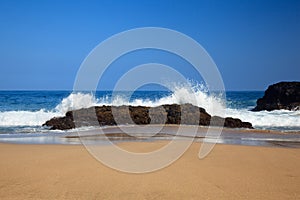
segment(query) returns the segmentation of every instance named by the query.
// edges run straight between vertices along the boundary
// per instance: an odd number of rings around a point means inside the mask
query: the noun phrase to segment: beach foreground
[[[156,172],[144,174],[129,174],[116,171],[105,166],[92,157],[82,145],[45,145],[11,144],[0,144],[0,199],[300,199],[300,149],[261,147],[218,144],[205,159],[199,160],[197,156],[201,143],[193,143],[183,156],[170,166]],[[154,142],[126,142],[118,144],[129,151],[146,152],[160,147],[168,141],[158,141]],[[110,148],[108,145],[102,148]]]

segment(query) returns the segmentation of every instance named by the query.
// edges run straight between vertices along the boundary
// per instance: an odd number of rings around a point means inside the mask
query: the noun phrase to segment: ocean
[[[48,127],[43,127],[42,124],[46,121],[54,117],[63,116],[69,110],[82,108],[86,108],[92,106],[110,105],[157,106],[164,104],[169,104],[178,103],[176,104],[190,103],[205,108],[208,113],[212,115],[218,115],[212,107],[220,107],[225,108],[225,117],[230,117],[239,118],[243,121],[251,122],[255,129],[264,130],[273,130],[286,133],[293,132],[300,132],[300,111],[290,111],[284,110],[252,112],[251,109],[255,107],[257,99],[263,96],[264,91],[226,91],[226,102],[220,99],[217,94],[207,92],[201,87],[195,88],[193,95],[189,90],[184,87],[178,87],[172,91],[146,91],[124,92],[115,92],[113,97],[113,91],[98,91],[94,93],[82,93],[84,92],[75,93],[71,91],[0,91],[0,138],[8,138],[14,135],[13,137],[28,137],[29,135],[58,134],[66,133],[68,131],[50,131]]]

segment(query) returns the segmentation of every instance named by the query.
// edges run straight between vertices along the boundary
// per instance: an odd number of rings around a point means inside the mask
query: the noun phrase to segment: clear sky
[[[284,80],[300,80],[300,1],[282,0],[258,0],[216,1],[210,0],[204,1],[198,0],[194,1],[188,0],[177,1],[173,0],[109,1],[61,1],[57,0],[41,1],[29,1],[0,0],[0,89],[16,90],[31,89],[61,90],[72,89],[75,77],[81,63],[91,50],[102,41],[115,34],[133,28],[151,26],[169,28],[179,31],[193,38],[203,46],[211,56],[219,68],[227,90],[264,90],[269,84]],[[150,51],[151,56],[135,56],[141,63],[150,61],[154,57],[154,62],[166,61],[160,53]],[[122,68],[122,58],[110,73],[119,76],[133,63],[127,63],[127,68]],[[187,76],[193,78],[193,71],[186,69],[182,60],[170,60],[171,64],[180,66]],[[108,80],[103,87],[109,89],[115,80]]]

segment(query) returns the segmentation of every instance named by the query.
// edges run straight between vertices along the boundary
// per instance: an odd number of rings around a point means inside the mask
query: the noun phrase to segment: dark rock
[[[300,110],[300,82],[282,82],[269,86],[265,93],[263,97],[257,100],[257,106],[251,111],[260,111],[265,110],[270,111],[278,109],[296,110]]]
[[[73,121],[70,117],[64,116],[66,117],[55,117],[45,122],[46,123],[42,125],[44,126],[48,126],[51,127],[51,130],[64,130],[71,129],[75,128],[75,125]]]
[[[243,122],[239,119],[235,118],[227,117],[226,116],[224,126],[230,128],[246,128],[253,129],[252,124],[248,122]]]
[[[212,126],[223,126],[229,128],[246,128],[253,129],[252,124],[248,122],[242,122],[240,119],[236,118],[226,117],[225,119],[221,117],[217,116],[213,116],[211,119],[210,124]]]
[[[55,118],[49,120],[43,125],[49,126],[53,129],[60,129],[62,130],[85,126],[98,126],[122,124],[175,124],[198,125],[209,126],[207,125],[222,126],[233,128],[253,128],[251,124],[247,122],[243,122],[238,119],[217,117],[217,116],[212,117],[202,108],[187,104],[181,105],[173,104],[171,105],[164,105],[152,108],[143,106],[109,106],[93,107],[71,111],[67,112],[65,117]]]

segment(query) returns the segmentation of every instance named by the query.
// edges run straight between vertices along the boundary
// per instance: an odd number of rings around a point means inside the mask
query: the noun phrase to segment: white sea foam
[[[145,106],[154,107],[166,104],[182,104],[189,103],[201,107],[205,108],[207,112],[213,115],[223,115],[225,107],[225,102],[219,97],[213,95],[209,95],[209,94],[204,86],[199,84],[199,85],[192,87],[190,85],[186,85],[174,86],[174,91],[168,96],[163,97],[155,100],[145,99],[135,99],[130,101],[125,97],[121,95],[115,95],[111,101],[108,101],[109,97],[105,97],[97,100],[97,105],[110,105],[119,106],[124,105],[141,106]]]
[[[38,111],[12,111],[0,112],[0,126],[36,126],[41,125],[51,118],[56,116],[60,116],[61,114],[57,112],[49,112],[44,110],[40,110]]]
[[[298,131],[300,128],[300,111],[277,110],[271,111],[266,111],[254,112],[244,109],[233,109],[227,108],[226,111],[226,116],[231,117],[238,118],[242,120],[242,121],[246,121],[251,122],[254,127],[259,128],[263,128],[268,129],[271,127],[275,127],[284,129],[289,127],[293,127],[297,129]]]
[[[60,104],[59,104],[55,107],[55,111],[62,114],[66,113],[68,111],[82,108],[86,108],[97,105],[98,102],[97,101],[94,95],[89,93],[72,93],[67,97],[62,100]]]
[[[97,104],[97,102],[94,96],[90,94],[76,93],[77,94],[71,94],[62,100],[61,103],[56,106],[53,110],[49,111],[42,109],[38,111],[10,111],[0,112],[0,126],[40,126],[48,120],[54,117],[64,116],[67,111],[76,109],[85,108],[93,106]]]

